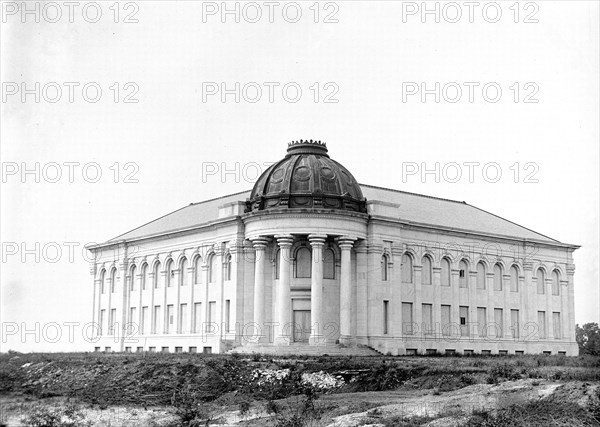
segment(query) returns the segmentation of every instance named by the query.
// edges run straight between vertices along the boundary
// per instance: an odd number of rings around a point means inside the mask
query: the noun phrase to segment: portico
[[[255,236],[250,239],[255,249],[255,283],[253,297],[253,322],[256,326],[254,342],[264,344],[287,345],[293,342],[307,342],[312,346],[324,345],[338,342],[349,345],[355,343],[355,327],[353,323],[353,312],[362,308],[356,304],[356,292],[352,284],[352,273],[353,267],[351,253],[354,243],[358,240],[355,236],[329,234],[319,232],[307,234],[295,234],[291,233]],[[324,251],[326,247],[335,254],[333,261],[334,267],[332,276],[324,273]],[[309,277],[305,277],[301,272],[306,270],[306,259],[297,257],[296,253],[304,247],[310,250],[309,266],[310,272]],[[266,293],[271,288],[274,295],[272,308],[266,306],[265,301]],[[325,306],[337,308],[334,323],[331,315],[325,315]],[[309,335],[307,340],[303,339],[306,326],[306,313],[309,317]],[[276,259],[270,260],[267,254],[267,249],[270,245]],[[273,275],[265,275],[271,261],[275,270]],[[333,287],[335,292],[325,292],[326,285]],[[270,328],[275,332],[269,340],[267,332]],[[275,322],[266,321],[270,316]],[[295,316],[300,312],[305,316]],[[269,315],[268,310],[272,310],[272,316]],[[332,294],[336,301],[331,301]]]

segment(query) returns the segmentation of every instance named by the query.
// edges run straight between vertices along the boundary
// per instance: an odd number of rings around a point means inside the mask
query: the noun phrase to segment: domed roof
[[[366,213],[366,201],[358,184],[350,172],[343,166],[329,157],[325,143],[301,140],[289,144],[285,158],[269,167],[259,178],[255,184],[250,196],[246,203],[246,212],[252,212],[275,208],[309,208],[343,210]]]

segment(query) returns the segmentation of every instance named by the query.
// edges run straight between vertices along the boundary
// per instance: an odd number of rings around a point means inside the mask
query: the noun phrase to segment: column
[[[478,304],[477,293],[477,271],[472,271],[471,268],[476,267],[469,263],[467,268],[469,269],[466,273],[468,276],[467,286],[468,284],[468,306],[469,318],[466,326],[469,332],[469,341],[472,342],[474,337],[479,337],[480,325],[478,323],[478,317],[477,308]]]
[[[494,281],[493,264],[490,265],[491,271],[486,271],[486,289],[487,293],[486,300],[486,323],[485,328],[486,341],[489,343],[497,343],[497,329],[493,326],[495,322],[495,308],[502,308],[501,305],[496,303],[496,292],[494,288]]]
[[[433,291],[433,303],[432,312],[433,320],[433,327],[435,342],[438,342],[439,337],[442,337],[441,326],[441,267],[433,267],[432,269],[433,275],[432,279]]]
[[[511,336],[510,314],[511,308],[514,308],[510,302],[511,298],[510,296],[510,274],[504,274],[502,277],[503,306],[503,334],[502,338],[510,338]]]
[[[356,248],[357,270],[357,302],[356,325],[357,343],[367,345],[368,343],[368,318],[367,314],[368,314],[367,267],[367,248],[366,243],[363,239]]]
[[[551,271],[549,275],[545,280],[545,286],[544,290],[545,292],[546,318],[547,340],[549,341],[554,340],[553,316],[552,291],[552,286]]]
[[[534,330],[533,340],[537,339],[539,334],[537,329],[531,329],[535,326],[537,326],[537,303],[534,292],[536,292],[535,286],[532,282],[533,268],[533,263],[524,261],[523,264],[524,274],[525,278],[523,284],[524,285],[522,290],[525,294],[525,304],[521,318],[524,323],[520,328],[520,335],[522,341],[524,341],[528,335],[532,335],[530,332]],[[527,352],[531,351],[528,347]]]
[[[425,337],[423,329],[422,304],[423,303],[422,292],[422,266],[415,256],[413,259],[413,273],[412,271],[414,294],[414,303],[413,314],[414,312],[413,324],[417,324],[416,330],[412,333],[417,334],[422,344]],[[415,265],[418,261],[420,265]],[[403,264],[402,269],[406,268]]]
[[[264,330],[265,326],[264,322],[265,318],[265,275],[266,253],[266,249],[269,239],[265,237],[259,237],[251,239],[255,252],[254,290],[253,299],[253,311],[254,333],[250,341],[252,343],[258,343],[264,341],[265,335]]]
[[[575,354],[571,355],[576,355],[577,350],[577,346],[575,336],[575,327],[574,304],[574,282],[575,264],[567,264],[566,269],[568,285],[568,306],[566,311],[565,316],[568,316],[568,328],[565,330],[564,335],[575,348]]]
[[[389,277],[391,286],[391,298],[389,310],[390,311],[389,315],[391,320],[390,329],[390,335],[395,338],[399,338],[403,335],[402,314],[403,291],[402,280],[401,274],[402,256],[403,250],[401,245],[393,245],[391,248],[391,257],[390,261],[391,269],[391,273]],[[404,341],[398,339],[399,347],[404,348]]]
[[[341,251],[341,263],[340,286],[340,344],[353,344],[352,330],[351,327],[352,305],[351,270],[351,251],[355,238],[341,237],[337,241]]]
[[[186,329],[185,332],[190,334],[193,332],[194,320],[194,291],[195,281],[194,283],[195,267],[194,269],[195,260],[193,254],[190,258],[186,274],[188,275],[188,283],[190,287],[189,292],[189,299],[187,300],[188,308],[187,312],[188,314],[188,325],[183,327]]]
[[[459,310],[460,304],[460,285],[459,268],[451,268],[451,313],[450,318],[451,326],[447,326],[447,331],[448,337],[453,338],[461,338],[460,312]],[[445,338],[444,343],[451,343],[454,341]]]
[[[327,235],[310,234],[308,237],[312,250],[311,277],[311,334],[308,342],[312,345],[324,344],[322,332],[323,330],[323,317],[322,313],[323,309],[323,248]]]
[[[120,309],[121,315],[121,320],[120,331],[115,328],[114,335],[121,333],[120,345],[119,346],[119,351],[124,351],[124,345],[125,341],[128,336],[127,323],[127,318],[129,307],[129,294],[128,281],[129,259],[124,258],[119,267],[120,282],[121,288],[121,297],[120,308],[117,304],[116,308],[117,317]]]
[[[277,335],[275,339],[275,344],[280,345],[288,345],[291,340],[290,334],[291,330],[291,310],[290,287],[291,257],[291,248],[294,238],[290,235],[277,235],[276,237],[280,250],[280,271],[276,305],[277,309]]]

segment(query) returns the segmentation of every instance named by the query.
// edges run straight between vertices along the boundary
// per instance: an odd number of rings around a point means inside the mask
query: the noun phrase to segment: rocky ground
[[[519,358],[444,357],[436,358],[414,357],[361,358],[287,358],[218,356],[208,357],[189,355],[103,355],[99,354],[31,355],[0,355],[0,425],[97,426],[197,426],[201,425],[294,427],[311,426],[335,427],[374,426],[509,426],[513,425],[574,426],[600,426],[600,361],[592,358],[525,357]]]

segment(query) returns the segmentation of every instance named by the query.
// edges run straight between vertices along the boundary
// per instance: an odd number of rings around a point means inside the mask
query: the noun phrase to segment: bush
[[[70,404],[65,407],[53,408],[53,409],[45,407],[36,408],[29,416],[22,420],[25,425],[36,427],[82,427],[91,426],[93,422],[86,420],[82,411],[75,405]]]
[[[525,403],[514,404],[499,410],[495,413],[486,411],[474,411],[466,425],[468,427],[515,427],[526,426],[537,427],[580,426],[585,427],[590,426],[598,426],[598,421],[587,411],[575,403],[557,399],[544,399],[542,400],[532,401]]]

